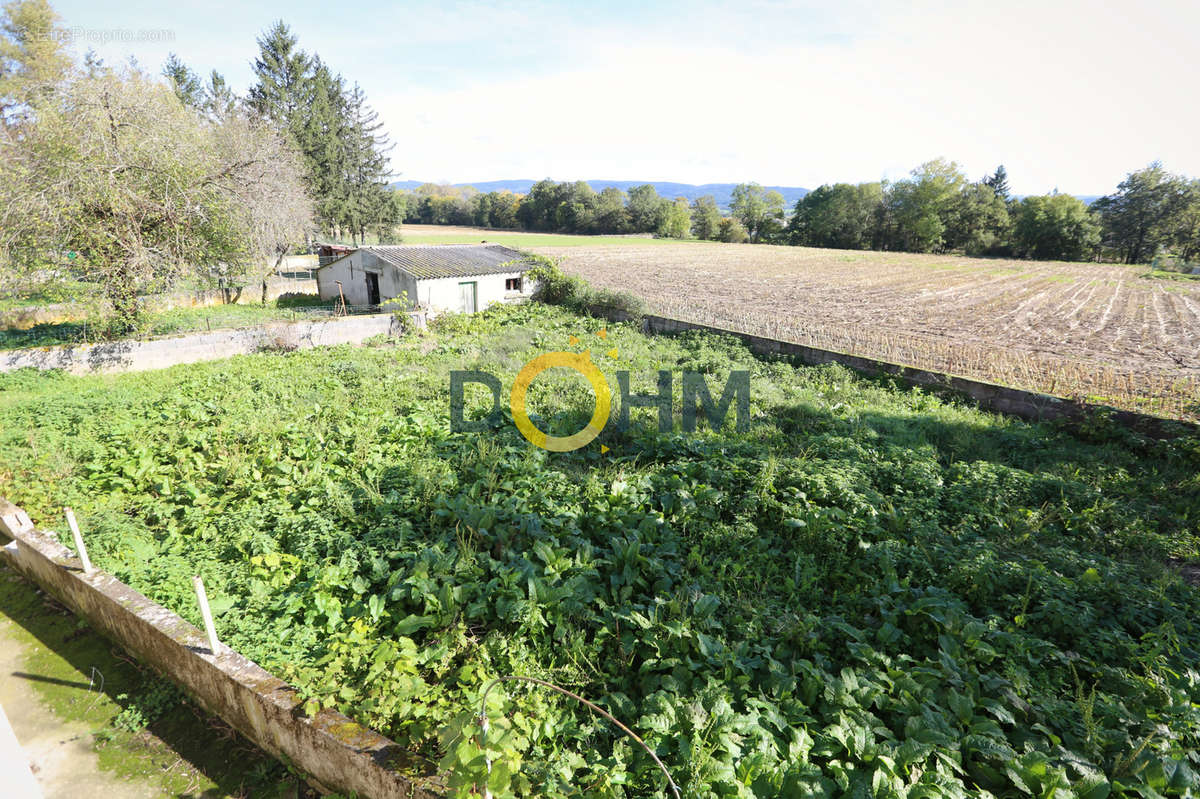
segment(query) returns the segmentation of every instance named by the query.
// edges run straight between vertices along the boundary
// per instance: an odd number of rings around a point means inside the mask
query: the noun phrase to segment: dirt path
[[[104,797],[108,799],[148,799],[162,795],[156,787],[140,780],[121,779],[101,771],[93,740],[94,726],[84,721],[70,721],[59,718],[37,695],[34,684],[39,678],[53,680],[58,678],[33,672],[30,667],[39,646],[20,634],[20,628],[5,615],[0,615],[0,701],[46,799],[61,799],[81,797]],[[84,682],[80,690],[88,688]]]

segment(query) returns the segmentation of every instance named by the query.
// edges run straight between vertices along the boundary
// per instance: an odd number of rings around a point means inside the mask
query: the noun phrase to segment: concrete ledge
[[[0,530],[14,541],[0,551],[7,562],[108,637],[186,690],[205,710],[219,717],[270,754],[285,759],[310,777],[315,786],[327,792],[353,793],[374,799],[433,799],[444,795],[435,778],[406,778],[393,769],[406,765],[405,754],[394,742],[334,711],[323,710],[314,718],[306,718],[298,692],[248,659],[222,645],[214,655],[202,631],[99,569],[86,576],[74,554],[47,533],[19,525],[11,527],[0,517]],[[0,498],[0,506],[15,508]]]
[[[1032,421],[1062,421],[1080,423],[1101,413],[1106,414],[1115,422],[1150,437],[1165,439],[1188,435],[1200,435],[1200,425],[1131,411],[1125,411],[982,381],[854,355],[656,315],[648,314],[641,318],[644,331],[651,333],[668,334],[691,330],[719,333],[739,338],[755,353],[791,357],[810,365],[838,363],[867,374],[894,376],[912,385],[966,396],[981,408]],[[620,322],[631,318],[622,312],[612,316]]]
[[[251,353],[267,349],[306,349],[319,346],[358,342],[376,335],[399,335],[401,323],[393,314],[370,314],[297,322],[282,322],[250,328],[223,330],[142,341],[116,341],[99,344],[0,351],[0,373],[22,368],[61,369],[78,374],[148,370]]]

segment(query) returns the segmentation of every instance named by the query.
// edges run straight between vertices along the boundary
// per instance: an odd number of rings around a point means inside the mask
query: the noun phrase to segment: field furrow
[[[542,253],[562,258],[562,268],[600,287],[629,291],[645,299],[652,310],[667,315],[884,359],[1061,394],[1102,397],[1117,405],[1190,418],[1200,418],[1196,398],[1200,388],[1200,282],[1171,284],[1143,277],[1143,268],[1106,264],[1007,261],[959,257],[720,244],[547,248]]]

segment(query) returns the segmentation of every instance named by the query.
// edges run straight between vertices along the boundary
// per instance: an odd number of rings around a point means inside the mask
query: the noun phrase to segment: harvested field
[[[676,246],[546,249],[541,252],[562,259],[562,268],[599,286],[630,291],[644,298],[652,311],[665,315],[951,373],[1178,418],[1200,419],[1200,283],[1145,278],[1146,268],[1098,264],[1023,261],[786,247],[694,243]]]

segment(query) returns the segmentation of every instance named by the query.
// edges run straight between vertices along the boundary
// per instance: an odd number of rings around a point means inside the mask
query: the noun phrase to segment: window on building
[[[514,277],[512,278],[506,278],[505,283],[505,291],[521,291],[521,277]]]

